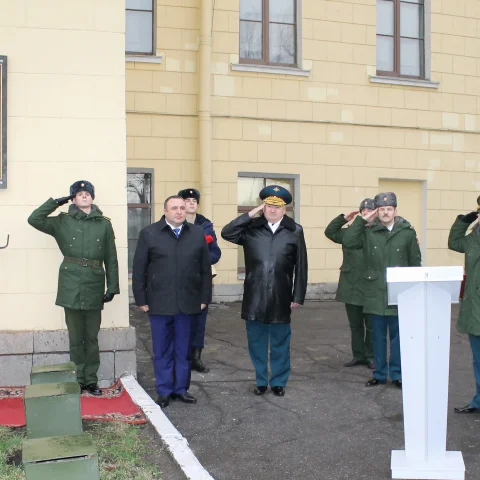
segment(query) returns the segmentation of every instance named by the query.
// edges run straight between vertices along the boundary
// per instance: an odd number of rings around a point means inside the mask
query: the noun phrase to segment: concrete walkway
[[[342,364],[350,359],[350,335],[343,305],[333,302],[312,302],[295,311],[292,324],[292,372],[285,397],[275,397],[270,391],[266,396],[256,397],[251,392],[255,384],[253,370],[246,346],[245,324],[239,317],[240,304],[212,305],[207,326],[207,343],[203,358],[212,371],[206,375],[194,374],[190,392],[198,398],[198,404],[192,407],[174,401],[165,411],[170,420],[188,440],[192,449],[204,467],[218,480],[270,480],[274,478],[289,480],[386,480],[390,477],[390,453],[392,449],[404,449],[401,391],[390,384],[373,388],[363,386],[371,373],[366,367],[344,368]],[[453,327],[451,360],[449,417],[447,449],[463,451],[468,480],[480,479],[480,415],[463,416],[452,413],[453,406],[465,406],[470,400],[474,390],[471,356],[467,337],[457,334]],[[151,341],[148,317],[131,306],[131,324],[137,328],[138,381],[152,397],[156,398],[151,352]]]

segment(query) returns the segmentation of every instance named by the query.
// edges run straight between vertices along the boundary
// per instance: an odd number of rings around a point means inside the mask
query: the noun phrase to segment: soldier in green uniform
[[[28,219],[29,224],[38,230],[54,237],[64,257],[60,266],[56,304],[65,308],[65,319],[69,334],[70,358],[76,364],[78,381],[82,389],[98,396],[102,394],[98,386],[97,372],[100,365],[98,338],[101,320],[101,312],[105,303],[110,302],[119,291],[118,262],[113,229],[110,221],[93,202],[95,195],[94,187],[90,182],[82,180],[74,183],[70,188],[70,196],[55,199],[51,198],[33,212]],[[60,206],[71,200],[73,204],[69,208],[68,213],[62,213],[53,217],[48,216]],[[105,293],[105,279],[108,288]]]
[[[373,376],[365,385],[369,387],[385,384],[389,375],[395,387],[402,388],[399,322],[397,306],[388,306],[386,271],[388,267],[421,267],[421,254],[416,233],[408,221],[397,215],[397,196],[392,192],[385,192],[377,195],[374,200],[376,209],[364,216],[357,216],[350,228],[346,229],[343,240],[343,244],[346,248],[363,249],[365,264],[365,269],[363,277],[364,307],[363,311],[371,316],[374,335],[374,346],[375,368]],[[387,339],[389,333],[390,339],[390,357],[387,362]]]
[[[325,229],[325,236],[337,244],[342,244],[343,258],[336,297],[336,301],[344,303],[351,331],[351,344],[353,359],[343,365],[347,367],[353,367],[359,365],[367,365],[369,369],[374,369],[373,338],[371,320],[368,315],[363,313],[363,293],[362,289],[363,283],[362,278],[365,271],[365,265],[363,251],[358,249],[348,249],[343,246],[343,237],[347,228],[342,228],[359,213],[363,216],[375,210],[374,199],[366,198],[361,203],[358,211],[352,212],[346,216],[342,214],[333,219]]]

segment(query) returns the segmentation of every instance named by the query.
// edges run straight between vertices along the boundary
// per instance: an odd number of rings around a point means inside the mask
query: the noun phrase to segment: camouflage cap
[[[390,206],[397,207],[397,199],[395,193],[391,192],[383,192],[376,195],[374,200],[375,206],[375,208]]]
[[[359,207],[359,209],[360,213],[363,209],[367,208],[371,210],[375,210],[375,204],[374,199],[370,198],[365,198],[361,203]]]

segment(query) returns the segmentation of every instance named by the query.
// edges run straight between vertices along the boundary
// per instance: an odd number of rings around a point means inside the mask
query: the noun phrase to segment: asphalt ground
[[[275,478],[290,480],[347,480],[385,480],[391,478],[390,464],[391,450],[404,450],[402,400],[401,391],[391,384],[368,388],[364,386],[372,372],[365,367],[344,368],[342,364],[351,359],[349,330],[344,305],[334,302],[310,302],[294,311],[292,322],[292,372],[284,397],[276,397],[270,391],[262,398],[252,394],[255,384],[253,368],[248,354],[244,320],[240,319],[240,304],[211,305],[207,324],[207,336],[203,359],[211,370],[208,374],[193,374],[190,392],[199,399],[196,406],[173,402],[164,410],[171,421],[188,440],[191,448],[202,464],[216,480],[264,480]],[[457,308],[453,306],[452,326],[447,450],[462,450],[466,466],[466,480],[480,479],[480,414],[460,415],[453,413],[453,407],[469,404],[475,388],[468,337],[456,333],[454,326]],[[156,398],[150,329],[147,316],[132,305],[130,313],[131,324],[137,328],[138,381],[152,397]]]

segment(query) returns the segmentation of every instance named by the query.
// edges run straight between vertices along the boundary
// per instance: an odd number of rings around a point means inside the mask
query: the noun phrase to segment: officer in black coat
[[[164,216],[157,222],[141,230],[133,262],[132,285],[136,303],[144,312],[148,312],[151,324],[157,392],[159,396],[157,402],[163,408],[168,406],[170,399],[178,399],[186,403],[196,403],[196,399],[187,392],[190,375],[190,333],[192,321],[211,301],[212,289],[210,256],[202,228],[186,222],[185,202],[181,196],[171,196],[164,202]]]
[[[243,246],[245,258],[245,278],[241,317],[246,323],[249,352],[256,371],[256,387],[253,394],[260,395],[265,393],[269,383],[275,395],[283,397],[290,370],[291,308],[303,304],[307,287],[307,251],[302,227],[286,215],[286,205],[292,202],[292,196],[284,187],[273,185],[261,189],[260,198],[264,204],[238,217],[223,228],[222,236],[225,240]],[[268,380],[268,356],[269,342],[271,375]],[[258,218],[253,218],[260,211],[264,214]]]
[[[221,256],[221,251],[218,245],[216,235],[211,221],[197,212],[200,202],[200,193],[197,189],[191,188],[183,189],[177,194],[184,199],[186,204],[186,221],[202,227],[208,245],[210,256],[212,266],[218,262]],[[207,317],[208,313],[208,305],[195,319],[192,324],[191,341],[191,369],[203,373],[208,373],[209,369],[206,367],[201,358],[201,354],[204,347],[204,343]]]

